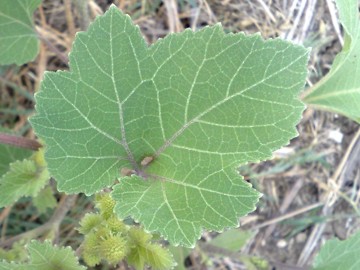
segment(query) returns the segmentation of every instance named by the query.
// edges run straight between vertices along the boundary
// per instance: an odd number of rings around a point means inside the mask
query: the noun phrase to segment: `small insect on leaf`
[[[154,157],[150,156],[145,157],[143,160],[142,160],[140,164],[142,165],[140,166],[146,166],[150,164],[154,159]]]

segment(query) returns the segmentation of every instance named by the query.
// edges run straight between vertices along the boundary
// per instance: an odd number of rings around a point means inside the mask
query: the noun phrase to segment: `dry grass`
[[[324,240],[334,236],[343,239],[359,227],[359,221],[355,218],[358,205],[360,179],[355,152],[360,146],[356,139],[358,126],[344,117],[308,109],[298,127],[300,136],[292,141],[290,145],[278,152],[273,160],[241,168],[241,171],[264,195],[256,212],[241,220],[244,227],[257,233],[244,250],[244,254],[255,255],[265,258],[280,269],[292,269],[280,264],[303,266],[309,262]],[[209,24],[221,22],[226,31],[251,33],[260,32],[266,38],[281,37],[313,48],[309,64],[308,85],[312,85],[328,72],[334,57],[341,47],[342,39],[335,9],[331,1],[299,0],[201,0],[197,1],[153,0],[119,0],[115,1],[97,0],[88,0],[89,20],[104,12],[111,3],[116,5],[130,15],[140,27],[149,44],[171,32],[177,32],[189,27],[195,30]],[[76,32],[84,28],[85,19],[70,0],[44,0],[42,6],[36,11],[36,21],[37,29],[42,41],[40,53],[35,61],[21,67],[11,67],[1,71],[0,90],[1,108],[5,108],[0,113],[0,124],[15,130],[33,139],[35,137],[27,121],[27,118],[34,106],[33,102],[24,96],[21,89],[32,95],[38,89],[45,70],[67,69],[68,55]],[[212,266],[206,266],[200,259],[199,251],[194,250],[189,259],[192,269],[238,269],[246,269],[234,259],[211,257]],[[62,228],[62,233],[68,240],[76,234],[73,224],[68,224]],[[344,135],[340,143],[336,141],[331,136],[336,133]],[[7,210],[0,213],[2,219],[11,212]],[[211,238],[212,234],[206,233],[204,239]],[[349,162],[345,166],[342,161]],[[16,90],[14,84],[21,90]]]

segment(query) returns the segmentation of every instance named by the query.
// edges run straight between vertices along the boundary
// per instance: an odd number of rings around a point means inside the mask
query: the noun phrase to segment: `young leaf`
[[[169,246],[169,250],[170,252],[173,256],[174,260],[176,263],[177,264],[174,269],[177,270],[186,270],[185,263],[184,265],[186,257],[191,253],[191,249],[185,248],[181,246]]]
[[[20,265],[13,263],[9,263],[5,261],[1,261],[3,262],[0,262],[0,270],[26,270],[25,266]]]
[[[26,260],[28,257],[27,252],[25,248],[25,244],[24,241],[20,240],[21,241],[16,242],[12,245],[11,249],[6,249],[0,248],[0,261],[4,260],[8,262],[17,261],[15,262],[20,262]]]
[[[0,262],[0,270],[53,270],[65,269],[68,270],[85,270],[86,268],[79,265],[78,260],[73,251],[70,247],[57,247],[52,245],[50,241],[46,241],[42,243],[38,241],[34,240],[28,244],[27,249],[29,253],[29,261],[24,263],[18,264],[14,263]]]
[[[10,163],[27,158],[31,155],[31,151],[30,151],[23,149],[0,144],[0,177],[7,172],[10,168]]]
[[[0,65],[16,64],[21,65],[32,60],[37,56],[39,48],[39,42],[35,31],[32,17],[35,10],[40,4],[42,0],[13,0],[9,1],[0,1]]]
[[[11,163],[18,160],[22,160],[29,157],[32,153],[32,151],[24,149],[6,145],[0,144],[0,177],[8,171],[10,167],[9,168],[10,164]],[[0,127],[0,132],[10,134],[14,133],[10,130],[6,129]]]
[[[235,229],[231,229],[219,235],[210,241],[209,244],[218,247],[234,252],[236,252],[240,250],[254,235],[252,232],[243,230]]]
[[[52,187],[48,186],[39,191],[39,192],[36,196],[32,198],[34,206],[37,208],[40,213],[45,213],[48,208],[52,209],[56,207],[57,203],[57,201],[53,193]]]
[[[87,268],[79,265],[78,259],[75,255],[73,250],[69,247],[57,247],[52,245],[50,241],[46,241],[42,243],[38,241],[31,241],[28,245],[28,249],[30,257],[30,262],[26,265],[26,269],[31,270],[55,270],[59,269],[74,270],[83,270]]]
[[[305,96],[304,101],[308,104],[313,105],[318,108],[333,111],[342,114],[360,123],[360,76],[357,76],[360,65],[360,28],[358,12],[358,0],[335,0],[339,12],[339,16],[345,31],[345,42],[342,52],[337,55],[330,71],[321,81],[317,83],[309,94]]]
[[[360,259],[359,255],[360,249],[360,231],[354,235],[343,241],[336,239],[332,239],[326,242],[319,252],[315,258],[313,265],[313,270],[326,270],[349,269],[360,269]]]
[[[115,210],[121,219],[130,216],[143,224],[146,230],[159,232],[173,244],[192,246],[200,236],[202,228],[214,230],[238,226],[238,217],[254,210],[259,194],[237,174],[236,168],[239,164],[266,159],[271,156],[272,151],[284,145],[297,134],[295,127],[305,106],[296,98],[305,81],[308,50],[279,39],[265,41],[258,35],[224,34],[220,25],[210,26],[196,32],[186,30],[179,34],[172,34],[148,47],[134,24],[114,6],[90,25],[88,31],[77,35],[70,57],[70,72],[47,73],[36,98],[37,114],[30,120],[37,135],[44,140],[47,147],[46,156],[50,172],[58,182],[58,188],[68,193],[84,192],[90,195],[112,184],[122,170],[134,173],[132,177],[122,177],[112,194],[117,203]]]
[[[4,175],[0,179],[0,208],[11,204],[17,201],[20,197],[25,196],[36,196],[40,190],[44,187],[49,180],[49,173],[46,167],[39,166],[36,161],[37,153],[35,153],[32,158],[14,162],[10,164],[10,170]]]

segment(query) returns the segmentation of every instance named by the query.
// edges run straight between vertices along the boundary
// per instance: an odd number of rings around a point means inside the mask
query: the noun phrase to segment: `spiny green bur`
[[[301,117],[304,106],[298,99],[299,91],[303,88],[307,72],[308,50],[280,39],[264,41],[259,35],[224,34],[220,23],[195,32],[188,29],[181,33],[171,34],[150,46],[146,44],[137,26],[133,25],[131,18],[112,6],[103,16],[99,16],[89,27],[87,32],[78,33],[69,58],[70,71],[47,72],[36,98],[36,115],[30,119],[36,133],[46,144],[46,159],[50,173],[57,180],[59,190],[68,193],[80,193],[93,194],[120,181],[113,188],[112,196],[116,202],[115,211],[119,218],[124,219],[130,216],[148,231],[159,233],[172,244],[193,247],[203,229],[222,231],[225,227],[239,227],[238,218],[254,210],[261,195],[239,176],[236,169],[241,164],[267,159],[271,156],[273,151],[288,143],[297,133],[295,126]]]
[[[127,226],[113,214],[108,216],[109,213],[113,213],[113,208],[115,203],[108,194],[98,194],[96,197],[96,206],[99,210],[99,213],[90,213],[85,215],[80,224],[79,232],[85,235],[85,239],[83,245],[82,254],[83,258],[87,265],[92,266],[100,264],[102,260],[106,261],[112,265],[115,265],[124,259],[126,260],[137,269],[143,269],[146,265],[150,266],[154,269],[161,270],[171,269],[174,265],[173,259],[169,251],[158,244],[151,242],[152,235],[140,228]]]

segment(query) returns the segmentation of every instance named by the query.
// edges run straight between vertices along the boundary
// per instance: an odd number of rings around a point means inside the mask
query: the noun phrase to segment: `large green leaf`
[[[336,0],[337,7],[339,11],[339,16],[346,33],[344,46],[342,52],[338,54],[329,73],[318,83],[317,83],[309,94],[305,96],[304,101],[308,104],[313,105],[318,108],[333,111],[342,114],[360,123],[360,78],[359,74],[360,66],[360,28],[358,10],[358,0]]]
[[[25,263],[20,263],[18,264],[14,263],[0,262],[0,270],[53,270],[58,270],[62,269],[67,270],[83,270],[87,269],[83,266],[79,265],[78,259],[75,255],[73,250],[69,247],[57,247],[52,245],[50,241],[41,242],[33,240],[28,244],[27,249],[29,253],[29,261]]]
[[[35,10],[40,4],[42,0],[2,0],[0,3],[0,65],[5,65],[14,63],[20,65],[33,60],[37,56],[39,48],[39,42],[35,31],[32,17]]]
[[[269,158],[273,150],[285,144],[297,134],[295,127],[305,106],[296,98],[304,84],[308,51],[304,48],[279,39],[264,41],[259,35],[225,34],[219,24],[196,32],[187,30],[179,34],[171,34],[148,48],[138,28],[134,26],[129,18],[112,6],[108,12],[91,24],[88,31],[77,35],[70,57],[70,72],[47,73],[36,98],[37,114],[30,120],[36,133],[47,144],[46,158],[50,172],[58,182],[58,189],[68,193],[84,192],[91,194],[114,184],[114,180],[120,176],[120,171],[132,172],[132,176],[121,178],[112,195],[117,202],[116,211],[121,219],[129,216],[142,223],[147,230],[159,232],[173,244],[192,246],[200,236],[202,228],[220,231],[225,227],[238,227],[238,217],[253,211],[260,195],[238,175],[236,169],[239,164]]]
[[[343,241],[337,239],[333,239],[326,242],[319,252],[315,258],[313,265],[313,270],[324,270],[353,269],[360,269],[360,259],[359,255],[360,251],[360,232]]]

